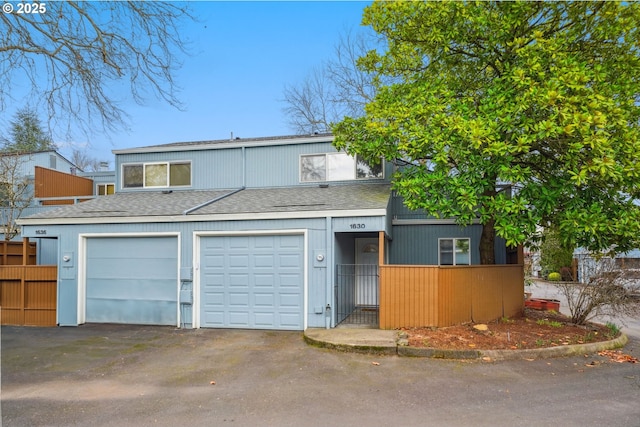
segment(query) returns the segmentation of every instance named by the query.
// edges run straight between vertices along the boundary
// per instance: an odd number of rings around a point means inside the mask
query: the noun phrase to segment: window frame
[[[471,237],[457,237],[455,238],[438,238],[438,248],[437,246],[438,254],[438,265],[440,266],[444,265],[447,266],[468,266],[472,265],[471,252]],[[458,241],[467,241],[468,243],[467,249],[468,259],[468,263],[463,264],[457,262],[457,258],[456,254],[457,252],[456,247]],[[452,241],[452,250],[451,254],[452,258],[452,264],[442,264],[442,255],[441,242],[447,240]]]
[[[192,160],[177,160],[175,161],[151,162],[139,162],[123,163],[121,166],[121,187],[123,190],[128,189],[151,189],[174,188],[185,188],[192,187],[193,176],[192,169]],[[147,166],[158,166],[163,164],[166,168],[165,180],[165,185],[147,185]],[[171,170],[173,165],[189,165],[189,184],[179,185],[171,185]],[[137,166],[142,166],[142,186],[127,186],[125,180],[125,174],[124,172],[126,167],[133,167]]]
[[[358,160],[366,162],[360,155],[352,156],[344,152],[330,152],[328,153],[310,153],[300,154],[298,163],[299,169],[299,183],[306,183],[341,182],[347,181],[366,180],[380,180],[384,179],[385,171],[383,158],[381,161],[381,176],[370,176],[358,177]],[[324,157],[324,179],[304,179],[303,168],[303,159],[308,157]],[[349,174],[351,177],[344,177],[345,171],[337,169],[333,172],[340,178],[335,178],[331,177],[330,169],[330,165],[339,165],[342,160],[337,159],[333,163],[329,159],[330,156],[336,157],[340,156],[344,156],[348,158],[352,164],[352,168]]]
[[[110,182],[108,183],[96,183],[96,193],[94,193],[98,196],[105,196],[115,194],[115,183]],[[104,187],[105,188],[105,192],[104,194],[100,194],[100,187]],[[113,189],[113,192],[109,194],[108,189],[110,185]]]

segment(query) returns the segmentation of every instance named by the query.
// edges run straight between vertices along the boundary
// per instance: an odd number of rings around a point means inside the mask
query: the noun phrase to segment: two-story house
[[[391,193],[389,182],[394,166],[389,163],[374,165],[335,150],[331,134],[179,143],[115,150],[115,195],[43,212],[20,220],[24,237],[53,239],[57,242],[58,276],[58,325],[75,325],[91,322],[172,325],[189,327],[242,328],[301,330],[311,327],[334,327],[360,306],[378,309],[378,279],[376,264],[469,265],[479,263],[478,244],[481,226],[461,228],[452,221],[435,220],[408,212]],[[504,246],[497,257],[505,262]],[[341,283],[351,285],[348,291],[341,290]]]

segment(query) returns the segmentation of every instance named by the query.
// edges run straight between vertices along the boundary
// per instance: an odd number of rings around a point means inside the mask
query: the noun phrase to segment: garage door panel
[[[254,263],[254,267],[259,268],[266,268],[270,269],[273,267],[274,263],[274,256],[270,254],[267,254],[263,255],[256,255],[253,257]]]
[[[279,256],[279,263],[280,267],[285,268],[295,268],[300,265],[301,259],[300,255],[296,254],[284,254]]]
[[[247,293],[240,293],[234,292],[229,294],[229,305],[233,307],[239,307],[237,306],[248,307],[249,305],[249,294]]]
[[[254,296],[255,296],[254,305],[257,307],[263,306],[268,307],[272,307],[276,304],[275,298],[273,293],[264,294],[262,293],[255,293]]]
[[[301,275],[297,274],[286,273],[282,273],[280,276],[280,287],[283,288],[298,288],[299,284],[302,279]]]
[[[274,288],[276,279],[274,273],[266,274],[262,273],[260,274],[254,274],[255,283],[254,283],[256,288]]]
[[[200,245],[200,259],[205,262],[201,267],[201,289],[203,302],[200,308],[201,314],[201,327],[225,327],[303,330],[304,246],[302,235],[283,236],[271,235],[251,236],[202,237]],[[218,302],[224,300],[224,306],[213,305],[207,293],[214,290],[224,293],[224,297],[218,298]]]
[[[280,306],[283,308],[287,307],[294,308],[298,306],[299,294],[281,294],[280,297]]]
[[[177,324],[178,249],[176,237],[100,237],[87,239],[86,262],[86,295],[85,318],[86,322],[173,325]]]
[[[147,257],[151,259],[162,258],[174,258],[165,256],[168,253],[175,252],[176,248],[176,238],[153,237],[155,240],[153,245],[147,245],[131,244],[123,245],[124,240],[128,242],[134,239],[147,239],[140,237],[134,237],[130,238],[122,237],[101,237],[99,238],[88,238],[89,242],[100,242],[98,243],[88,243],[93,245],[93,253],[88,255],[88,259],[92,256],[103,259],[116,258],[124,259],[139,258],[140,254],[140,250],[144,250]]]
[[[274,313],[270,312],[258,312],[254,314],[255,324],[260,327],[268,328],[272,325],[276,323]]]
[[[245,311],[229,311],[229,325],[233,327],[239,327],[243,328],[250,324],[249,319],[249,314]]]
[[[102,298],[109,299],[118,299],[172,301],[175,303],[176,299],[175,282],[162,284],[158,283],[150,283],[147,280],[123,279],[114,280],[110,279],[93,279],[86,293],[87,299],[98,299]]]
[[[175,258],[155,259],[149,259],[113,258],[109,259],[97,258],[86,260],[91,267],[87,272],[87,278],[90,279],[102,277],[125,278],[162,279],[169,277],[175,276],[176,266],[177,262]]]

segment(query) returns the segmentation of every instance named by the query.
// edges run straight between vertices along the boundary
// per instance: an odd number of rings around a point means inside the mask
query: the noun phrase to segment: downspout
[[[325,325],[326,329],[330,329],[334,323],[335,309],[332,310],[332,307],[335,307],[333,299],[334,293],[334,279],[333,275],[334,255],[333,241],[332,224],[332,218],[329,216],[326,217],[326,266],[326,284],[327,282],[326,291],[326,300],[327,302],[325,310]]]

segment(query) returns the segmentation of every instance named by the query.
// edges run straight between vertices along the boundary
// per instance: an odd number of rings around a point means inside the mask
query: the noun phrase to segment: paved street
[[[529,361],[487,362],[453,361],[346,353],[312,347],[305,344],[300,333],[232,330],[178,330],[173,328],[100,325],[88,325],[75,328],[2,328],[2,426],[174,426],[178,425],[291,426],[558,426],[638,426],[640,418],[640,364],[618,363],[594,354],[568,358]],[[639,357],[640,341],[633,338],[624,351]]]

